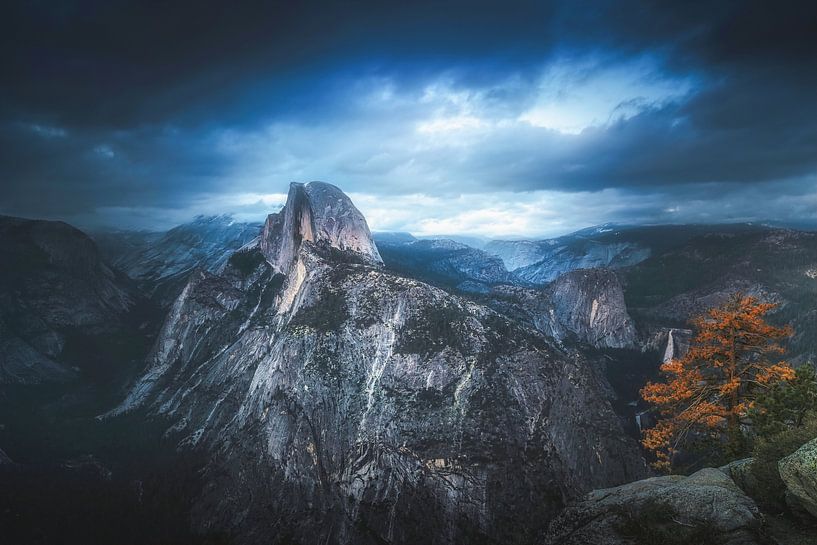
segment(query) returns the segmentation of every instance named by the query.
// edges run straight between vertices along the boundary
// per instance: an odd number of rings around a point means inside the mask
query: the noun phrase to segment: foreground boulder
[[[614,488],[593,491],[579,502],[568,507],[551,523],[543,543],[547,545],[612,545],[638,543],[663,543],[667,544],[714,543],[733,545],[750,545],[762,542],[759,537],[760,519],[757,507],[724,472],[707,467],[688,477],[674,475],[645,479]]]
[[[718,468],[731,478],[739,488],[751,497],[757,498],[763,494],[762,489],[762,483],[758,482],[757,478],[753,471],[753,467],[754,459],[750,457],[733,461],[726,465]]]
[[[817,437],[804,445],[792,454],[780,460],[778,467],[780,475],[787,488],[787,497],[814,516],[817,517]]]

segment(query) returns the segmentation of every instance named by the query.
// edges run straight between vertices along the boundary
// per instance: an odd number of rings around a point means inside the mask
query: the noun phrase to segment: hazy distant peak
[[[189,223],[194,224],[231,224],[235,222],[233,214],[226,213],[224,214],[214,215],[210,215],[200,214],[194,217],[194,219]]]

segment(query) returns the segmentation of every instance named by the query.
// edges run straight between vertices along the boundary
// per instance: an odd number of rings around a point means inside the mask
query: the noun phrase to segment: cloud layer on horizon
[[[4,86],[0,90],[0,213],[64,219],[86,225],[165,228],[199,213],[231,213],[259,220],[279,203],[289,181],[326,180],[350,192],[376,229],[510,236],[552,235],[606,221],[633,223],[772,220],[817,221],[817,45],[813,39],[817,10],[810,2],[689,4],[685,8],[630,2],[504,2],[502,9],[462,2],[386,6],[382,3],[273,5],[253,2],[234,9],[219,3],[176,4],[160,12],[135,2],[70,2],[47,10],[35,3],[15,7],[2,24]]]

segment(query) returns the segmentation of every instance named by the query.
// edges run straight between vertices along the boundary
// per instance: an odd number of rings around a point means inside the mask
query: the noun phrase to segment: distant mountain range
[[[779,322],[792,322],[797,334],[790,344],[791,354],[795,361],[813,360],[817,351],[817,284],[814,277],[817,266],[817,233],[757,224],[631,226],[606,224],[556,238],[534,241],[490,241],[478,249],[454,241],[418,239],[404,233],[376,233],[375,237],[388,267],[400,273],[463,292],[488,293],[502,285],[511,285],[535,290],[553,283],[570,271],[603,268],[614,271],[625,295],[626,310],[638,324],[642,337],[647,338],[660,328],[684,328],[692,317],[722,302],[737,289],[781,304],[774,317]]]
[[[155,297],[166,305],[174,299],[184,285],[189,274],[196,268],[214,271],[223,266],[232,253],[260,234],[261,224],[237,222],[229,215],[215,216],[199,216],[192,221],[162,233],[133,231],[98,231],[91,234],[99,246],[100,252],[106,261],[132,278],[151,296]]]
[[[407,233],[374,233],[374,239],[387,266],[396,272],[415,277],[443,286],[457,288],[462,291],[486,292],[492,285],[517,283],[517,279],[507,270],[501,258],[484,251],[450,239],[418,239]]]
[[[147,458],[168,451],[198,460],[194,473],[205,481],[184,493],[185,517],[197,532],[228,532],[243,543],[261,543],[284,536],[293,543],[536,542],[565,503],[589,490],[633,481],[649,474],[634,435],[637,390],[664,360],[684,352],[689,341],[688,320],[739,290],[781,304],[771,319],[795,326],[788,357],[797,365],[814,359],[817,348],[817,233],[760,225],[599,226],[552,239],[533,241],[472,241],[415,237],[406,233],[371,233],[364,217],[338,187],[315,182],[291,185],[286,207],[260,224],[238,223],[228,216],[201,217],[163,233],[114,231],[85,234],[63,223],[0,217],[0,413],[12,415],[0,425],[0,465],[25,464],[90,444],[80,458],[55,460],[57,480],[80,467],[100,483],[111,478],[106,464],[120,464],[124,446],[105,443],[103,431],[135,425],[157,430],[139,447]],[[116,493],[137,506],[145,477],[138,470]],[[166,467],[159,481],[175,482]],[[155,484],[157,498],[171,492]]]
[[[684,328],[691,317],[724,300],[732,291],[741,290],[780,303],[776,321],[792,322],[797,333],[790,345],[791,357],[797,362],[813,359],[817,352],[814,272],[817,268],[817,246],[814,232],[779,228],[760,224],[634,226],[605,224],[556,238],[533,241],[477,241],[482,248],[445,238],[417,238],[407,233],[375,232],[373,239],[388,270],[475,297],[510,312],[507,298],[518,299],[515,314],[561,341],[572,339],[596,346],[655,347],[655,335],[672,328]],[[98,293],[118,293],[100,307],[114,306],[123,315],[125,302],[147,297],[160,307],[169,307],[195,270],[219,272],[235,251],[260,237],[262,224],[236,222],[229,216],[197,216],[195,220],[165,232],[104,231],[92,233],[98,249],[81,232],[61,223],[4,218],[5,252],[13,252],[16,272],[5,268],[6,293],[23,277],[30,286],[44,273],[36,269],[40,246],[53,249],[83,241],[73,261],[50,260],[50,268],[71,267],[84,255],[84,265],[97,259],[99,272],[89,275],[63,270],[58,276],[64,279],[80,276],[83,284],[91,282]],[[586,314],[586,327],[577,322],[576,309],[582,294],[599,293],[593,280],[558,310],[556,304],[557,285],[566,284],[569,271],[600,268],[616,272],[605,281],[608,301],[614,288],[625,295],[612,314],[623,317],[618,325],[629,332],[621,337],[597,336],[589,330],[590,314]],[[32,343],[41,347],[36,352],[53,363],[59,343],[47,346],[32,331],[40,327],[15,325],[16,334],[5,324],[6,338],[17,338],[7,352],[6,368],[11,370],[11,361],[33,360],[33,355],[20,358],[11,354],[28,354]],[[34,296],[25,302],[7,303],[5,316],[23,316],[16,307],[32,308]],[[38,233],[39,247],[30,235],[20,235],[28,231]],[[45,298],[47,283],[43,280],[39,289]],[[64,323],[83,319],[79,312]],[[66,368],[53,373],[71,376]],[[31,377],[19,380],[38,380],[36,370]],[[118,322],[115,318],[102,321],[109,325]],[[29,325],[39,317],[20,321]],[[72,297],[85,292],[73,289]],[[585,302],[592,308],[594,296]],[[16,323],[15,319],[6,318],[4,323]]]

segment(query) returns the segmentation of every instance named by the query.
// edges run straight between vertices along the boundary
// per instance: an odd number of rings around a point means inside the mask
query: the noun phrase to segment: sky
[[[772,220],[792,223],[817,224],[817,2],[660,2],[563,0],[551,2],[414,1],[410,2],[155,2],[151,1],[11,1],[0,23],[0,214],[63,220],[87,228],[166,229],[200,214],[233,214],[237,220],[259,221],[282,206],[289,182],[319,180],[333,183],[349,194],[375,230],[408,231],[418,235],[465,234],[499,238],[555,236],[600,223],[710,223]]]

